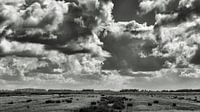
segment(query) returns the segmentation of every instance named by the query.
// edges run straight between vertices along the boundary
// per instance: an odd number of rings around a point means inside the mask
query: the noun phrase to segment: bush
[[[180,100],[186,99],[183,97],[178,97],[179,101]]]
[[[123,96],[123,100],[128,101],[128,98],[124,97]]]
[[[10,102],[7,103],[9,104],[14,104],[14,102],[12,101]]]
[[[200,103],[200,100],[195,101],[198,103]]]
[[[28,102],[26,103],[33,101],[30,99],[25,101]]]
[[[99,101],[103,101],[109,103],[122,102],[126,99],[123,97],[116,97],[110,96],[108,97],[101,97],[101,100]]]
[[[91,102],[92,107],[93,106],[97,104],[96,102]]]
[[[175,107],[176,107],[176,103],[173,103],[172,106]]]
[[[108,106],[108,103],[106,102],[101,102],[100,101],[99,106]]]
[[[61,103],[61,101],[60,100],[56,100],[55,103]]]
[[[189,98],[187,98],[185,99],[191,101],[193,99]]]
[[[132,107],[134,105],[132,103],[128,103],[127,105],[128,107]]]
[[[105,96],[103,93],[101,96]]]
[[[154,100],[153,102],[154,104],[158,104],[160,102],[158,100]]]
[[[45,103],[47,104],[51,103],[55,103],[55,101],[51,100],[46,100]]]
[[[119,102],[115,102],[112,107],[114,109],[122,110],[126,107],[122,104],[124,103]]]
[[[68,99],[65,99],[65,102],[70,103],[72,103],[72,100]]]
[[[99,107],[93,106],[92,107],[88,107],[82,108],[78,111],[81,112],[110,112],[114,110],[109,110],[109,108],[102,106],[97,106]]]
[[[148,103],[148,106],[152,106],[152,103]]]
[[[196,99],[191,100],[195,102],[199,100]]]

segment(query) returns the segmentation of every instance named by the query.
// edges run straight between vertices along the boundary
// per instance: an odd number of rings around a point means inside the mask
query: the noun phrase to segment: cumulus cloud
[[[92,53],[96,55],[100,55],[107,56],[107,53],[101,49],[100,45],[103,45],[98,39],[95,34],[94,30],[101,24],[106,24],[107,22],[112,20],[111,11],[112,7],[112,3],[108,2],[95,0],[85,1],[86,2],[81,1],[79,5],[69,2],[58,1],[50,0],[40,1],[42,0],[36,0],[28,1],[28,0],[19,6],[18,5],[6,4],[5,3],[1,4],[1,9],[0,14],[1,20],[1,33],[4,38],[15,41],[36,43],[45,45],[46,49],[53,49],[58,50],[67,54],[84,53]]]
[[[184,77],[180,75],[181,73],[184,69],[176,70],[178,69],[164,69],[159,71],[153,72],[152,71],[153,77],[145,77],[131,78],[126,81],[127,83],[125,84],[130,86],[128,87],[135,88],[146,89],[159,90],[168,89],[168,90],[185,89],[185,88],[198,89],[199,87],[199,78],[190,78],[193,76],[189,77]],[[149,74],[148,72],[147,74]]]
[[[140,3],[141,10],[143,13],[147,13],[153,11],[154,10],[162,12],[166,11],[168,8],[167,6],[171,3],[177,0],[142,0]]]
[[[180,24],[182,22],[192,20],[196,18],[199,14],[199,8],[200,2],[197,0],[168,0],[164,1],[158,0],[143,0],[140,4],[141,10],[144,10],[145,13],[147,13],[151,11],[151,10],[162,9],[156,11],[157,24],[167,24],[165,25],[174,24]],[[150,8],[150,9],[147,7],[148,5]],[[150,4],[151,3],[153,4]]]
[[[135,21],[123,22],[113,22],[112,13],[113,3],[109,0],[67,0],[63,1],[59,0],[6,0],[0,2],[0,83],[16,84],[20,82],[20,86],[29,82],[35,86],[34,80],[40,82],[43,86],[50,87],[47,83],[54,82],[60,82],[57,87],[62,87],[68,85],[71,87],[89,87],[104,88],[113,87],[110,89],[121,89],[125,87],[143,87],[147,84],[156,88],[156,84],[161,83],[166,80],[166,86],[171,86],[173,81],[186,81],[194,79],[195,81],[199,79],[200,50],[199,48],[200,40],[198,39],[199,35],[200,22],[199,15],[199,0],[142,0],[140,4],[142,14],[146,14],[155,10],[156,18],[156,24],[149,26],[145,23],[141,24]]]
[[[40,80],[52,80],[69,81],[70,76],[72,75],[97,74],[101,71],[101,67],[106,57],[110,57],[110,54],[106,51],[102,49],[103,43],[101,42],[98,34],[102,29],[106,25],[113,21],[111,13],[113,3],[108,0],[80,0],[76,1],[70,0],[63,1],[55,0],[9,0],[7,1],[2,1],[0,5],[0,50],[1,72],[0,79],[10,81],[15,81]]]
[[[13,81],[18,80],[18,81],[20,80],[24,80],[25,77],[24,76],[25,73],[30,71],[31,70],[37,69],[37,68],[46,66],[48,64],[45,62],[39,62],[37,58],[20,58],[8,57],[4,57],[6,58],[1,58],[0,72],[1,72],[0,78],[5,80],[9,80]]]
[[[154,36],[152,36],[155,43],[157,43],[155,48],[152,49],[152,53],[151,55],[155,57],[160,57],[161,59],[165,59],[163,67],[161,70],[161,72],[163,68],[168,68],[172,69],[177,70],[177,72],[173,72],[174,76],[169,76],[172,77],[178,77],[176,78],[178,81],[182,81],[182,79],[186,79],[190,80],[191,78],[197,80],[198,80],[199,76],[199,65],[199,38],[198,40],[199,32],[199,2],[200,4],[199,0],[176,0],[178,1],[170,0],[163,1],[161,0],[144,0],[140,3],[140,7],[142,8],[143,13],[148,13],[152,11],[156,11],[156,22],[154,26],[153,31]]]
[[[169,9],[165,8],[165,10],[158,11],[156,14],[156,23],[154,27],[154,31],[156,36],[156,40],[158,44],[159,44],[157,48],[153,49],[153,55],[158,56],[164,57],[168,57],[170,59],[166,64],[167,66],[174,67],[189,67],[190,64],[198,64],[198,60],[197,60],[199,48],[199,39],[197,39],[197,38],[199,34],[197,30],[198,29],[199,21],[199,1],[197,0],[178,0],[176,5],[177,5],[175,9]],[[171,6],[170,2],[173,2],[173,0],[169,0],[168,3],[166,1],[165,7]],[[148,0],[146,1],[144,0],[141,4],[141,8],[145,8],[143,7],[143,2],[151,2]],[[153,6],[156,4],[154,4],[149,5],[154,9],[157,8]],[[155,1],[150,1],[153,2],[161,4],[158,1],[154,0]],[[149,9],[147,12],[150,11]],[[157,5],[160,6],[162,5]]]

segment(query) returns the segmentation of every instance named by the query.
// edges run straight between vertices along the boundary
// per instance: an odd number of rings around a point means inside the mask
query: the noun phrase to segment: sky
[[[55,89],[107,89],[118,90],[127,88],[160,90],[167,89],[196,89],[200,87],[200,48],[199,50],[200,41],[199,37],[200,15],[200,0],[104,0],[67,0],[63,1],[57,0],[0,0],[0,89],[34,88]]]

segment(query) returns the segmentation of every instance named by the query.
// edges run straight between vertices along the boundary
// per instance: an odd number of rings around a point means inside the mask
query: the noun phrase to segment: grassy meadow
[[[184,112],[182,111],[189,112],[200,112],[200,93],[169,93],[159,92],[148,93],[141,93],[121,94],[123,93],[115,94],[62,94],[40,95],[28,95],[6,96],[0,96],[0,112],[138,112],[166,112]]]

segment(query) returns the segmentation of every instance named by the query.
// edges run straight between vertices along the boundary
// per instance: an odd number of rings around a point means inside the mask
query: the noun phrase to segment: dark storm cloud
[[[110,52],[112,56],[105,61],[103,67],[103,69],[113,70],[117,69],[118,70],[123,70],[130,69],[133,71],[153,71],[162,69],[164,66],[166,59],[161,57],[151,56],[152,52],[152,50],[158,46],[154,41],[155,37],[153,33],[153,27],[151,26],[147,26],[144,24],[140,24],[134,21],[130,22],[120,23],[114,23],[114,24],[108,31],[106,37],[101,39],[104,44],[104,47],[103,47],[106,51]]]
[[[134,38],[130,38],[131,36],[131,34],[127,34],[123,33],[125,34],[119,35],[119,37],[115,37],[111,35],[109,35],[103,40],[104,44],[104,49],[110,52],[112,56],[113,57],[108,58],[104,63],[104,69],[116,69],[118,70],[130,68],[131,69],[134,71],[153,71],[157,70],[162,69],[164,64],[164,60],[158,57],[148,56],[150,57],[141,57],[140,54],[141,52],[145,53],[150,54],[152,49],[156,47],[156,45],[150,40],[146,40]]]

